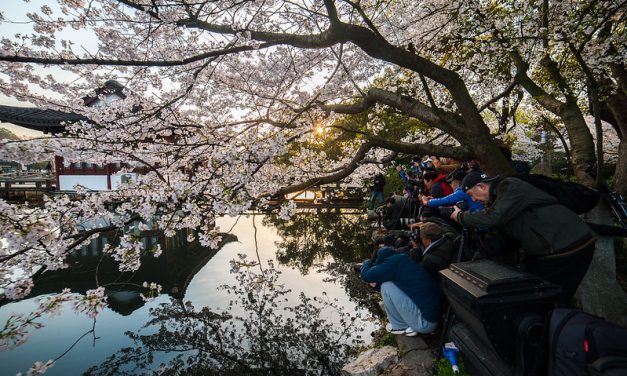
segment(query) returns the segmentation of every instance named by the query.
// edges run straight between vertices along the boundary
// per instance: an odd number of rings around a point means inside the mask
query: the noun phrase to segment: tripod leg
[[[450,305],[449,305],[445,316],[444,323],[443,331],[439,342],[437,355],[436,357],[436,361],[441,359],[442,355],[443,347],[451,325],[455,318],[455,316]]]

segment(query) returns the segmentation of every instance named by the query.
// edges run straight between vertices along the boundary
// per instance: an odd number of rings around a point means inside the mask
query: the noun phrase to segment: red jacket
[[[434,198],[439,198],[447,196],[453,193],[453,189],[446,181],[446,176],[443,174],[441,174],[435,178],[432,185],[430,189],[429,195]]]

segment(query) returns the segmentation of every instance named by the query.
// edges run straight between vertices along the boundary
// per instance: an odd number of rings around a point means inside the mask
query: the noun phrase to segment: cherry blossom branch
[[[126,59],[79,58],[66,58],[44,57],[31,56],[9,55],[0,55],[0,62],[25,63],[31,63],[47,65],[88,65],[111,66],[151,67],[166,67],[181,66],[204,60],[209,58],[240,53],[242,52],[263,49],[276,45],[276,42],[261,43],[257,46],[240,46],[211,51],[185,58],[177,60],[156,59],[152,60]]]
[[[420,155],[428,154],[430,155],[447,156],[459,159],[466,159],[472,157],[471,151],[467,148],[462,146],[456,147],[445,145],[440,145],[413,143],[398,142],[392,141],[376,136],[370,136],[367,141],[360,146],[352,160],[348,163],[340,170],[334,173],[320,177],[313,178],[306,181],[276,191],[273,195],[282,196],[289,193],[302,191],[314,186],[336,182],[348,176],[364,162],[367,152],[374,147],[378,147],[397,152],[409,154]],[[371,159],[366,161],[371,164]]]

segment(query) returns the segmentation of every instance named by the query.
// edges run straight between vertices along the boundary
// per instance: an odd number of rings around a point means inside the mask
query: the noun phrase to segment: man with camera
[[[433,278],[423,266],[413,261],[407,253],[399,252],[389,246],[383,246],[373,253],[373,257],[363,263],[360,273],[361,277],[365,282],[374,283],[376,288],[380,288],[385,310],[391,325],[390,331],[394,334],[404,334],[412,337],[420,333],[431,333],[436,329],[440,316],[441,294]]]
[[[482,203],[473,200],[461,187],[461,182],[467,173],[459,168],[447,176],[446,180],[454,191],[453,193],[441,198],[433,198],[426,196],[420,196],[421,203],[426,207],[431,208],[436,208],[444,206],[452,206],[456,204],[460,201],[465,201],[469,210],[474,211],[483,209],[484,207]]]
[[[527,271],[562,287],[562,302],[567,303],[574,294],[585,274],[591,261],[595,247],[595,239],[589,227],[574,212],[558,203],[555,197],[516,177],[501,178],[497,177],[490,178],[477,172],[471,172],[462,181],[462,187],[474,200],[482,202],[488,207],[484,210],[472,212],[455,209],[450,217],[465,226],[476,227],[496,227],[509,238],[519,241],[524,259],[522,263]]]
[[[454,240],[458,234],[451,232],[444,233],[442,227],[435,223],[431,222],[419,223],[419,228],[414,230],[410,238],[413,247],[410,251],[410,255],[414,260],[422,265],[434,278],[438,279],[438,272],[448,267],[452,261],[455,255]]]

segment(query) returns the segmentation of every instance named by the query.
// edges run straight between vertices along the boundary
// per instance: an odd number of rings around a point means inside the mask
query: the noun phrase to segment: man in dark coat
[[[378,174],[374,176],[372,183],[371,189],[372,187],[372,193],[370,201],[370,207],[369,205],[370,210],[374,210],[374,203],[376,198],[379,198],[380,204],[384,204],[384,189],[386,182],[384,175],[382,173],[378,173]]]
[[[476,172],[470,172],[462,182],[462,188],[476,201],[483,202],[488,207],[484,210],[472,212],[462,212],[457,207],[450,217],[465,226],[485,228],[496,227],[508,237],[518,241],[523,252],[523,263],[527,271],[562,287],[562,302],[567,303],[574,294],[585,274],[591,261],[595,247],[593,234],[585,222],[572,211],[559,203],[555,197],[516,177],[502,178],[490,178]]]
[[[425,223],[420,223],[419,239],[414,239],[420,241],[423,247],[415,247],[411,249],[410,254],[413,259],[423,265],[428,272],[435,278],[439,278],[438,272],[448,267],[455,257],[456,251],[454,247],[454,241],[456,237],[456,233],[444,233],[443,229],[437,224],[430,221]]]

